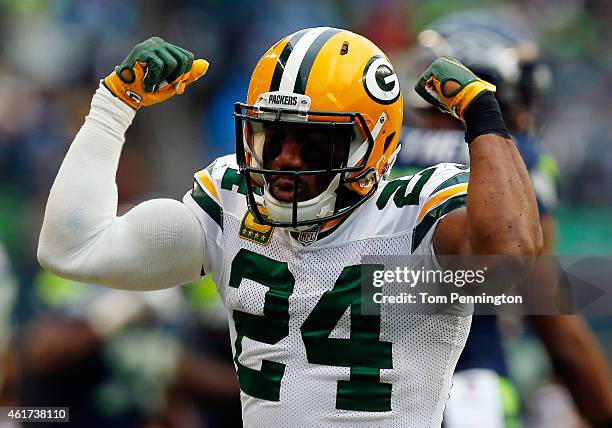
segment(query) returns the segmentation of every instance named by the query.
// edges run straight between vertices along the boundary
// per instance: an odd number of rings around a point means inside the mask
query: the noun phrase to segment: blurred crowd
[[[76,426],[181,426],[240,426],[240,410],[225,317],[210,280],[179,289],[140,294],[114,291],[83,284],[76,285],[40,270],[34,254],[49,188],[69,144],[82,123],[98,81],[112,71],[136,43],[155,35],[188,49],[212,64],[205,78],[188,88],[187,95],[139,113],[128,133],[117,179],[121,209],[125,210],[144,199],[159,196],[180,198],[191,185],[192,175],[216,157],[234,151],[233,102],[244,100],[251,70],[266,48],[283,36],[301,28],[324,25],[347,28],[367,36],[394,58],[408,53],[417,33],[434,19],[454,11],[484,6],[505,9],[521,18],[536,34],[555,77],[541,112],[541,138],[559,161],[562,213],[559,235],[564,253],[592,251],[612,254],[610,218],[612,211],[612,129],[608,124],[612,113],[612,3],[606,0],[451,1],[447,0],[267,0],[253,1],[123,0],[0,0],[0,244],[0,405],[61,405],[70,401]],[[612,338],[608,335],[603,344],[612,352]]]

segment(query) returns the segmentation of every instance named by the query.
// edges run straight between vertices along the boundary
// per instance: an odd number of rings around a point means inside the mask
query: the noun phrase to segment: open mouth
[[[270,184],[270,192],[274,198],[282,202],[293,202],[294,194],[294,181],[292,178],[282,175],[272,175],[269,180]],[[303,183],[298,183],[297,189],[298,201],[305,200],[304,195]]]

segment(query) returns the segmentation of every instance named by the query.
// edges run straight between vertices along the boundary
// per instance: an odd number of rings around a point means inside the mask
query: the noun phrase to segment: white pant
[[[486,369],[472,369],[458,372],[453,375],[452,386],[449,399],[446,404],[443,422],[444,428],[504,428],[506,424],[506,412],[504,408],[504,388],[499,382],[505,382],[496,372]]]

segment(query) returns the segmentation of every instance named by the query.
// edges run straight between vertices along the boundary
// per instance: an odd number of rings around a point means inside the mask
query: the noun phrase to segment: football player
[[[102,81],[93,98],[91,110],[70,148],[50,192],[38,248],[39,263],[58,275],[128,290],[155,290],[196,280],[209,271],[228,310],[234,359],[241,391],[243,418],[245,426],[383,426],[439,427],[454,368],[468,333],[471,316],[451,311],[412,315],[399,305],[386,305],[373,315],[362,312],[360,284],[368,274],[361,264],[362,255],[419,255],[434,266],[438,255],[496,254],[518,256],[516,280],[526,273],[542,245],[536,203],[527,171],[505,127],[492,86],[453,60],[439,58],[426,70],[416,88],[421,95],[465,122],[472,165],[470,191],[467,197],[467,169],[455,164],[441,164],[391,183],[385,179],[397,153],[404,104],[397,76],[386,55],[366,38],[345,30],[322,27],[301,30],[280,40],[265,53],[254,69],[245,103],[236,103],[236,154],[222,157],[195,174],[194,185],[181,202],[167,199],[149,200],[117,218],[117,191],[114,179],[125,134],[139,107],[160,102],[183,90],[206,71],[208,63],[161,39],[152,38],[136,46],[121,65]]]
[[[12,365],[10,362],[13,355],[11,343],[11,337],[13,333],[13,325],[12,318],[17,295],[17,280],[15,276],[6,250],[2,241],[0,241],[0,368],[0,403],[6,404],[9,397],[8,391],[12,380],[11,371]],[[5,382],[9,384],[8,387]]]
[[[557,200],[556,183],[558,174],[555,159],[537,142],[535,112],[550,82],[551,76],[548,67],[540,60],[539,49],[534,36],[517,21],[507,15],[481,11],[470,11],[452,14],[437,20],[419,34],[415,54],[416,62],[424,67],[435,57],[445,55],[454,57],[482,78],[496,85],[496,95],[509,130],[530,174],[538,204],[544,239],[544,252],[551,254],[554,244],[554,211]],[[469,336],[453,377],[453,389],[446,408],[444,423],[445,428],[470,427],[512,427],[518,425],[519,400],[509,378],[496,316],[474,316]],[[577,315],[567,316],[530,316],[526,318],[549,353],[556,373],[569,388],[581,412],[593,426],[603,426],[612,421],[612,392],[608,367],[602,352],[584,320]],[[394,171],[406,173],[442,162],[467,163],[471,159],[463,141],[463,126],[415,97],[409,98],[408,105],[415,107],[410,113],[416,113],[403,129],[401,140],[405,149],[399,153]],[[555,283],[554,276],[539,277],[542,282]]]

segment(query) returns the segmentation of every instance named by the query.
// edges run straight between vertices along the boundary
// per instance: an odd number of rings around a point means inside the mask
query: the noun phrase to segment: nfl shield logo
[[[320,228],[318,225],[314,227],[305,231],[300,232],[297,239],[302,245],[307,246],[311,244],[316,241]]]

